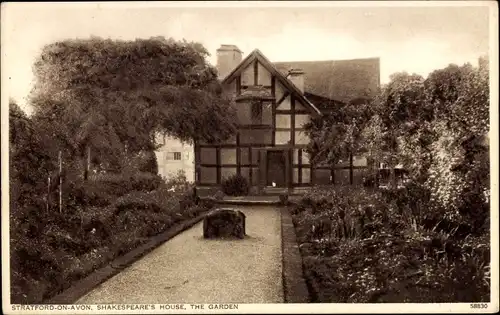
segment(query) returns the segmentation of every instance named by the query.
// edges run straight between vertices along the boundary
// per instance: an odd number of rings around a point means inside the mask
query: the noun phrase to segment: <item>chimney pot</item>
[[[289,80],[303,93],[304,93],[304,71],[301,69],[296,69],[298,68],[289,70],[288,77]]]

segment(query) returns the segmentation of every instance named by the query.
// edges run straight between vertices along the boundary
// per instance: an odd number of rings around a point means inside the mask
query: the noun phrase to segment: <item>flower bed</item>
[[[48,214],[41,208],[25,209],[17,212],[11,223],[11,303],[40,303],[67,288],[75,282],[108,263],[112,260],[144,243],[151,237],[167,230],[180,222],[191,219],[208,210],[209,206],[195,203],[192,187],[186,183],[176,180],[165,183],[154,177],[148,179],[143,176],[126,185],[120,185],[120,179],[93,180],[80,185],[75,185],[70,192],[72,200],[68,201],[63,213],[53,210]]]
[[[489,235],[468,236],[459,238],[449,233],[425,228],[416,216],[405,212],[406,208],[391,199],[390,194],[358,187],[317,187],[290,208],[292,213],[302,256],[304,270],[311,296],[312,302],[341,303],[374,303],[379,302],[412,303],[425,302],[429,303],[444,302],[483,302],[489,300]]]

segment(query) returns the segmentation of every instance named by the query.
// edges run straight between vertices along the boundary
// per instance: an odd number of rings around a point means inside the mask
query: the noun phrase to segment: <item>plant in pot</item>
[[[224,179],[222,183],[222,190],[226,195],[231,196],[244,196],[248,195],[250,186],[247,179],[241,175],[235,174],[225,179]]]
[[[289,196],[289,192],[284,193],[279,195],[280,202],[282,205],[286,205],[288,202]]]

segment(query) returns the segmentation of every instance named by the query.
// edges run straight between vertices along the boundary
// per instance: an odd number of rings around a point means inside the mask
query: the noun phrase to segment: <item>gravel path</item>
[[[242,206],[237,208],[245,213],[247,238],[240,240],[203,240],[202,222],[173,238],[98,287],[76,302],[77,304],[126,303],[153,303],[157,304],[176,303],[283,303],[280,214],[280,210],[269,206]]]

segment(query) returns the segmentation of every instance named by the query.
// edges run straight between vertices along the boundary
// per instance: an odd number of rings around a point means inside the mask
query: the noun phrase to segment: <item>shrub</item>
[[[179,191],[181,190],[186,191],[194,188],[193,184],[188,182],[184,170],[179,170],[176,175],[167,179],[165,183],[165,187],[173,191]]]
[[[280,199],[280,203],[283,205],[286,205],[288,203],[289,195],[287,194],[280,194],[279,199]]]
[[[124,211],[146,211],[159,212],[165,209],[161,202],[157,202],[150,193],[144,192],[133,192],[129,194],[121,197],[115,202],[116,212],[117,213]]]
[[[135,154],[127,156],[123,158],[121,170],[123,172],[142,172],[154,174],[158,174],[158,168],[156,156],[154,151],[142,151]]]
[[[222,185],[223,192],[227,195],[233,196],[237,196],[248,195],[249,189],[249,184],[247,179],[241,175],[235,174],[223,180]]]
[[[213,196],[215,200],[223,200],[223,199],[225,195],[223,191],[219,190],[217,190],[214,195],[215,196]]]
[[[251,186],[249,189],[249,195],[253,196],[260,195],[259,188],[260,187],[255,186]]]
[[[110,195],[105,187],[103,187],[102,183],[91,181],[84,182],[76,182],[69,190],[69,194],[68,196],[69,202],[75,205],[86,206],[101,206],[103,207],[109,205],[113,201],[113,197]]]
[[[345,187],[316,187],[303,197],[301,201],[291,209],[300,249],[303,257],[304,269],[313,302],[360,303],[397,302],[483,302],[489,300],[490,272],[489,239],[487,235],[458,237],[456,224],[448,227],[432,225],[426,226],[427,218],[432,212],[427,203],[429,191],[417,185],[405,188],[380,191]],[[451,226],[454,233],[448,233]]]
[[[449,129],[444,123],[436,126],[441,134],[437,142],[432,146],[434,158],[429,168],[429,176],[425,183],[431,192],[432,202],[440,207],[442,217],[458,225],[464,222],[470,222],[473,233],[480,234],[485,231],[485,223],[489,220],[490,210],[490,173],[489,150],[488,146],[482,142],[482,138],[474,134],[457,134],[456,130]]]
[[[154,174],[141,172],[135,173],[107,173],[93,174],[90,178],[89,182],[94,181],[94,185],[97,185],[101,189],[111,195],[117,196],[121,196],[135,190],[138,191],[151,191],[160,187],[164,182],[160,176]]]
[[[130,177],[130,184],[132,189],[130,190],[136,190],[151,191],[156,189],[160,187],[160,185],[164,182],[162,178],[159,176],[154,174],[148,173],[138,173]]]
[[[178,222],[192,218],[209,209],[212,205],[201,204],[195,207],[193,190],[184,187],[192,187],[177,180],[178,185],[170,185],[152,174],[108,174],[94,174],[88,181],[69,182],[65,189],[68,194],[64,201],[65,207],[62,213],[53,209],[46,211],[43,199],[17,208],[11,222],[11,257],[12,301],[16,303],[39,303],[66,287],[117,256],[134,248],[152,236],[162,232]],[[181,209],[180,204],[181,200],[186,207]],[[174,186],[179,189],[170,190]]]

